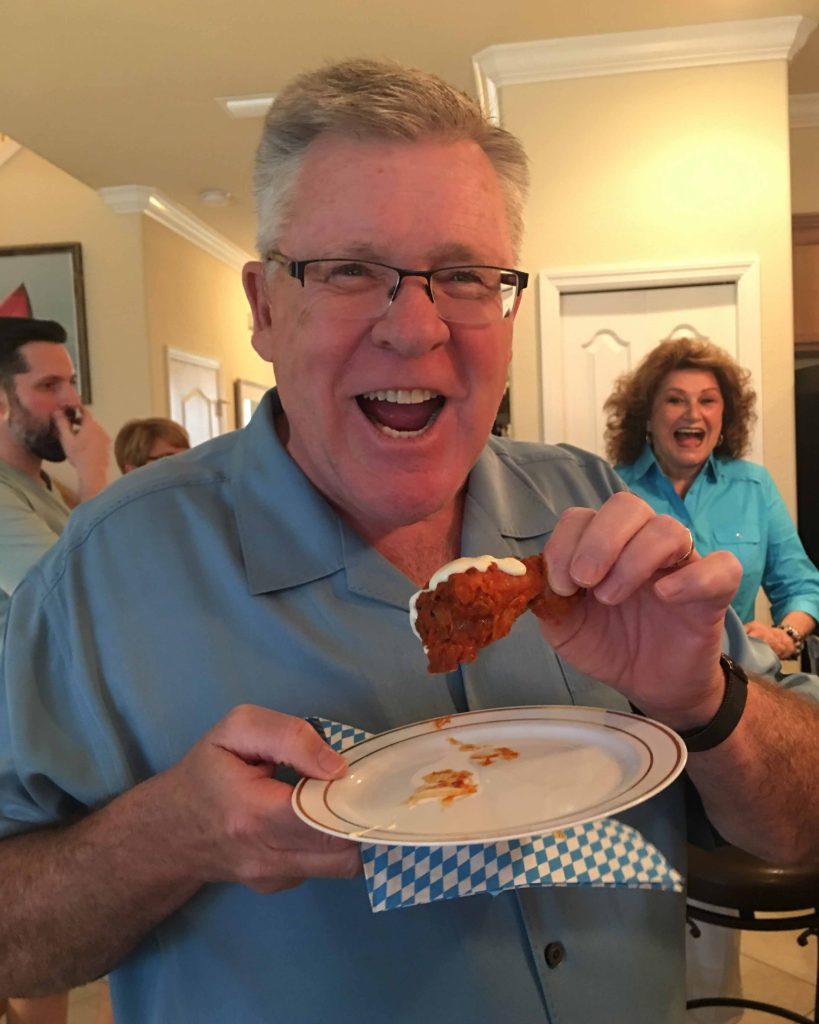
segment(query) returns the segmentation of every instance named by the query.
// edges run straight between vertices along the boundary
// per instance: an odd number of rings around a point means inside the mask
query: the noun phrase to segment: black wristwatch
[[[714,716],[706,725],[692,730],[676,730],[684,742],[688,751],[694,753],[707,751],[719,745],[733,732],[740,720],[746,704],[748,677],[743,667],[725,655],[720,655],[720,662],[725,678],[725,688],[722,701]]]

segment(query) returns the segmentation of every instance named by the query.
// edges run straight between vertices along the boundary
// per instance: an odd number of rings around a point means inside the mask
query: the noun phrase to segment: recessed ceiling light
[[[207,188],[199,192],[199,198],[204,204],[212,206],[224,206],[229,204],[232,199],[232,195],[229,191],[219,188]]]
[[[233,118],[249,118],[264,117],[267,113],[275,98],[274,94],[256,94],[252,95],[216,98],[216,102]]]

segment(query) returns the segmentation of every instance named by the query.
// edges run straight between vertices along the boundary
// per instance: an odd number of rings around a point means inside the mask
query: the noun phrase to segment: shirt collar
[[[231,481],[238,532],[250,593],[261,594],[303,584],[346,569],[349,589],[403,606],[414,587],[403,575],[347,527],[284,449],[275,430],[275,418],[282,408],[275,388],[268,392],[241,435],[232,456]],[[501,449],[490,445],[485,448],[469,478],[461,546],[465,555],[512,553],[506,541],[538,538],[538,551],[557,520],[557,514]]]
[[[722,470],[720,460],[717,459],[712,452],[707,461],[704,467],[704,472],[709,476],[712,481],[716,481],[721,475]]]
[[[657,460],[653,450],[649,444],[645,444],[640,455],[633,465],[632,472],[634,481],[641,480],[651,473],[665,475]],[[700,473],[705,472],[713,481],[719,477],[719,464],[712,451]]]
[[[275,418],[282,408],[276,392],[273,388],[264,397],[234,449],[231,462],[231,482],[238,533],[250,591],[258,594],[294,586],[329,575],[344,565],[339,519],[282,446],[275,429]]]
[[[656,472],[662,472],[650,445],[646,443],[640,455],[633,465],[633,476],[635,480],[639,480],[643,478],[656,467]]]

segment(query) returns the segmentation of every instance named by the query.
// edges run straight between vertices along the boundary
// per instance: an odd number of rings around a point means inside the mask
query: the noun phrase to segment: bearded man
[[[76,388],[76,374],[66,347],[66,332],[59,322],[4,316],[0,320],[0,626],[4,623],[9,595],[30,568],[56,541],[68,518],[72,506],[96,495],[107,483],[110,439],[82,402]],[[75,493],[52,480],[43,468],[43,461],[58,463],[67,460],[77,473],[77,484]]]

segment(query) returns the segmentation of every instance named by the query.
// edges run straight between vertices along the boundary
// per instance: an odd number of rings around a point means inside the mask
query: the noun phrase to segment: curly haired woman
[[[631,372],[620,377],[604,407],[607,413],[606,454],[632,491],[649,503],[655,511],[670,514],[690,529],[700,554],[729,549],[743,565],[743,578],[733,603],[749,634],[766,642],[782,660],[797,657],[819,621],[819,572],[807,556],[786,507],[767,469],[741,458],[748,450],[756,397],[749,383],[750,373],[738,365],[725,350],[704,339],[683,338],[662,342]],[[755,598],[761,585],[769,601],[775,627],[768,626],[754,619]]]

